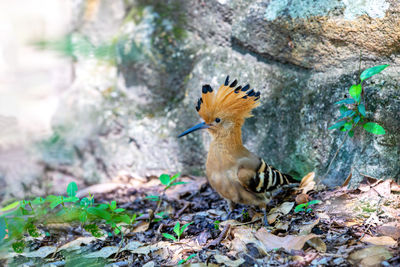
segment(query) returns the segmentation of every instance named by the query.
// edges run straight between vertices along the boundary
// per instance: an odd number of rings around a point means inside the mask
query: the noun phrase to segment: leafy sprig
[[[350,137],[354,137],[354,129],[357,125],[361,125],[366,131],[372,133],[376,135],[382,135],[386,133],[383,127],[378,124],[374,122],[364,122],[366,115],[365,99],[363,99],[364,96],[363,81],[379,73],[390,65],[379,65],[365,70],[361,73],[360,78],[360,83],[353,85],[349,88],[349,94],[351,98],[344,99],[334,103],[340,105],[340,115],[337,122],[328,129],[339,129],[340,131],[347,132]]]
[[[162,234],[165,238],[170,239],[174,241],[180,241],[180,238],[183,233],[187,228],[189,225],[193,223],[194,222],[192,222],[185,224],[181,227],[179,222],[178,221],[175,225],[173,230],[177,237],[176,239],[175,236],[172,235],[167,233],[162,233]]]

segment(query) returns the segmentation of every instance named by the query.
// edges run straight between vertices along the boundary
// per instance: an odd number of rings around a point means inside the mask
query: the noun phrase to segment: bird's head
[[[216,91],[212,89],[210,85],[203,85],[202,90],[202,96],[198,100],[196,107],[197,112],[203,120],[203,122],[187,130],[177,137],[181,137],[194,131],[202,129],[207,129],[215,137],[226,136],[237,127],[241,127],[245,119],[252,116],[251,111],[253,109],[259,105],[260,93],[250,89],[250,85],[248,84],[244,86],[237,85],[237,80],[235,80],[229,84],[229,75],[226,79],[224,84]]]

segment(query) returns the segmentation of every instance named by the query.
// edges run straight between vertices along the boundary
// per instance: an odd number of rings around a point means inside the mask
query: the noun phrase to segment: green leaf
[[[81,212],[79,216],[79,220],[83,223],[85,223],[87,220],[87,212],[83,211],[84,212]]]
[[[188,223],[182,226],[182,228],[180,230],[180,234],[182,234],[190,224],[194,223],[193,222],[189,222],[191,223]]]
[[[0,210],[2,212],[6,212],[13,209],[18,207],[20,203],[20,201],[16,201],[12,203],[1,209]]]
[[[366,116],[366,113],[364,104],[360,104],[359,106],[358,104],[358,110],[362,116]]]
[[[104,234],[100,228],[95,224],[87,224],[89,225],[85,225],[84,228],[87,232],[91,233],[94,237],[99,238],[103,236]]]
[[[63,202],[63,200],[61,196],[57,196],[59,197],[50,203],[50,208],[53,209]]]
[[[319,200],[312,200],[307,203],[309,205],[307,206],[318,204],[323,202]]]
[[[349,136],[352,137],[354,136],[354,130],[350,130],[348,133]]]
[[[175,225],[173,230],[178,237],[181,235],[180,230],[180,224],[178,221]]]
[[[335,103],[336,104],[355,104],[355,103],[354,99],[350,98],[346,98],[346,99],[341,100]]]
[[[146,196],[145,198],[150,200],[153,201],[159,201],[160,197],[155,195],[148,195],[150,196]]]
[[[114,229],[114,234],[117,235],[121,232],[121,231],[118,227]]]
[[[110,220],[111,218],[111,214],[107,211],[98,207],[89,207],[87,210],[88,213],[96,216],[106,220]]]
[[[25,242],[23,240],[19,240],[19,241],[14,242],[12,245],[13,250],[17,253],[22,253],[24,250],[26,246]]]
[[[170,181],[170,183],[177,179],[179,176],[180,178],[181,173],[179,172],[173,176],[172,177]]]
[[[130,221],[130,224],[134,224],[136,221],[137,214],[136,213],[134,214],[133,215]]]
[[[346,122],[344,126],[344,127],[346,130],[350,130],[352,127],[353,126],[351,122]]]
[[[41,197],[36,197],[32,202],[32,204],[37,205],[43,204],[45,202],[43,198]]]
[[[170,185],[170,186],[174,186],[182,184],[187,184],[187,182],[179,181],[180,182],[175,182]]]
[[[363,71],[360,76],[360,80],[363,81],[368,78],[369,78],[374,75],[379,73],[385,69],[385,68],[389,66],[390,65],[386,64],[384,65],[380,65],[372,67]]]
[[[160,182],[164,185],[168,185],[170,182],[170,176],[166,174],[161,174],[160,178],[159,176]]]
[[[111,201],[110,206],[110,208],[112,211],[116,209],[117,204],[116,201],[112,200],[114,201]]]
[[[372,122],[368,122],[364,124],[363,127],[365,130],[376,135],[384,135],[385,133],[385,131],[383,127],[376,123]]]
[[[349,110],[345,105],[340,106],[340,110],[339,108],[341,114],[342,114]]]
[[[33,223],[30,223],[26,225],[26,230],[30,236],[36,238],[40,236],[40,234],[37,228]]]
[[[356,113],[352,110],[349,110],[343,113],[342,114],[338,119],[341,119],[346,117],[350,117],[354,115]]]
[[[85,208],[89,206],[91,203],[91,201],[86,197],[82,199],[81,198],[80,205],[80,206]]]
[[[306,203],[302,203],[304,204],[300,204],[296,206],[294,212],[295,210],[295,213],[302,211],[304,211],[304,207],[306,207]]]
[[[195,252],[194,254],[192,254],[185,259],[182,259],[177,263],[178,265],[186,263],[187,261],[191,259],[197,255]]]
[[[360,120],[360,116],[356,116],[354,119],[354,124],[357,124]]]
[[[339,122],[328,128],[330,130],[342,127],[346,122],[347,121],[339,121]]]
[[[165,238],[170,239],[174,241],[178,240],[173,236],[167,233],[162,233],[162,234]]]
[[[353,99],[357,102],[359,102],[361,97],[362,88],[361,84],[356,84],[358,85],[352,85],[349,90],[349,93]]]
[[[114,221],[116,221],[118,223],[123,222],[127,224],[130,224],[131,222],[131,217],[130,219],[129,215],[125,214],[121,215],[119,215],[115,217],[114,216]]]
[[[104,203],[100,203],[102,204],[99,204],[96,208],[104,210],[108,209],[109,205]]]
[[[63,202],[66,203],[70,202],[74,203],[80,200],[79,199],[79,198],[75,196],[70,197],[64,198]]]
[[[68,184],[67,189],[67,194],[70,198],[71,197],[75,196],[78,189],[77,184],[74,182],[72,182]]]
[[[114,210],[115,213],[119,213],[124,211],[126,210],[122,208],[118,208]]]

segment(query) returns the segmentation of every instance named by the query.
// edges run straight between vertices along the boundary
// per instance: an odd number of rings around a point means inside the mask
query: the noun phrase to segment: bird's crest
[[[215,119],[215,117],[228,117],[234,120],[244,120],[244,119],[252,116],[251,111],[253,109],[259,105],[260,92],[255,92],[254,89],[250,89],[250,85],[248,84],[244,86],[237,86],[238,82],[235,80],[229,84],[229,76],[227,76],[224,84],[220,86],[217,92],[212,89],[210,85],[203,85],[202,90],[202,97],[198,99],[196,109],[205,122]]]

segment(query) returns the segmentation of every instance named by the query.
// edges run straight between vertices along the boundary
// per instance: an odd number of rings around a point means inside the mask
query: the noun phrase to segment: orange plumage
[[[246,149],[242,144],[241,129],[245,119],[252,116],[251,111],[259,105],[260,93],[250,89],[250,85],[243,86],[237,86],[236,80],[229,84],[229,75],[216,93],[209,84],[202,87],[202,94],[197,103],[196,109],[201,118],[205,121],[182,133],[179,137],[183,136],[197,130],[203,129],[207,129],[213,138],[209,149],[206,166],[207,177],[212,187],[223,197],[228,200],[229,204],[233,208],[234,203],[239,203],[264,207],[269,200],[272,192],[282,185],[296,181],[289,175],[283,174],[254,154]]]

